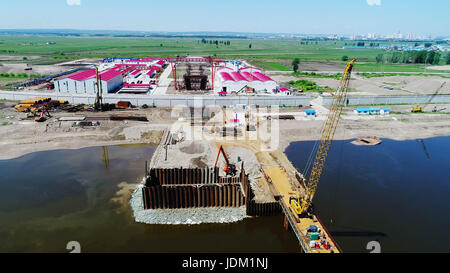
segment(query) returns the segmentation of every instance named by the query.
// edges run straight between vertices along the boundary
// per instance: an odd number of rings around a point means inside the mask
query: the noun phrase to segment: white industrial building
[[[154,58],[135,59],[131,60],[121,59],[112,59],[112,61],[106,62],[99,65],[99,77],[101,81],[101,88],[103,93],[109,93],[114,92],[123,87],[141,89],[145,88],[148,90],[152,84],[156,84],[155,78],[167,65],[167,61],[165,60]],[[56,92],[81,93],[97,93],[97,84],[96,71],[93,69],[89,69],[71,75],[65,78],[57,80],[54,83]]]
[[[56,92],[81,93],[88,93],[95,94],[97,91],[97,84],[96,71],[93,69],[89,69],[69,76],[65,78],[57,80],[54,83]],[[120,88],[123,83],[123,77],[121,71],[114,69],[110,69],[99,73],[99,76],[101,84],[101,88],[102,92],[107,93],[111,93]]]
[[[258,93],[272,93],[276,89],[278,85],[274,80],[258,71],[253,72],[243,71],[234,71],[225,68],[221,68],[219,73],[221,86],[221,91],[224,91],[230,94],[235,92],[238,93],[245,92],[246,88],[251,89]]]

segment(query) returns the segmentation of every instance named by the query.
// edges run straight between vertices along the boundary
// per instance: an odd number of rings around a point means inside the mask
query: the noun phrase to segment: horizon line
[[[209,30],[175,31],[149,30],[128,30],[106,29],[94,29],[72,28],[0,28],[0,31],[37,31],[41,30],[46,31],[79,31],[102,32],[129,32],[152,33],[219,33],[242,34],[252,34],[269,35],[273,34],[280,35],[329,35],[346,36],[363,35],[370,34],[370,32],[364,33],[343,34],[341,33],[311,33],[277,32],[247,32],[231,31]],[[450,37],[450,34],[430,35],[432,34],[416,34],[414,35],[433,37]],[[389,34],[374,33],[374,34],[384,36],[389,35]],[[399,33],[402,34],[407,34],[405,33]]]

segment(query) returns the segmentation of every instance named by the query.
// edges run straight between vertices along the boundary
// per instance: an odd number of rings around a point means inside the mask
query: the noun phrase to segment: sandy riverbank
[[[422,139],[450,135],[450,115],[446,114],[422,114],[420,115],[394,115],[383,117],[368,117],[365,119],[354,120],[343,117],[336,131],[334,139],[341,140],[354,139],[369,136],[374,136],[396,140],[401,140]],[[284,152],[291,142],[306,141],[312,141],[320,139],[321,130],[324,122],[316,120],[300,123],[293,121],[281,121],[280,140],[279,150]]]
[[[175,121],[170,119],[150,118],[150,122],[100,121],[100,126],[92,128],[72,127],[73,122],[61,122],[54,119],[50,120],[45,123],[37,123],[31,120],[19,120],[16,113],[5,113],[3,120],[7,120],[8,125],[0,126],[0,160],[19,157],[25,154],[40,151],[63,149],[76,149],[94,146],[100,146],[148,143],[158,145],[163,130],[170,127]],[[395,114],[383,117],[377,116],[355,117],[350,114],[343,116],[334,139],[338,140],[351,139],[368,136],[374,136],[398,140],[425,138],[450,135],[450,115],[445,113],[439,114]],[[324,122],[323,118],[314,120],[280,120],[280,129],[278,150],[283,151],[288,147],[291,142],[316,140],[320,138],[321,130]],[[7,119],[8,114],[15,115],[13,118]],[[408,106],[402,106],[406,112]]]

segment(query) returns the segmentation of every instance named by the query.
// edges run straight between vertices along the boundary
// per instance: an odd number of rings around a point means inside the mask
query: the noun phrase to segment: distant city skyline
[[[0,6],[3,12],[0,18],[0,29],[70,29],[93,30],[116,30],[156,32],[194,32],[198,31],[219,32],[279,33],[294,34],[317,34],[362,35],[372,34],[384,36],[396,34],[400,31],[405,36],[410,34],[421,37],[432,36],[450,36],[450,21],[446,12],[450,9],[450,0],[421,1],[417,0],[348,0],[344,1],[326,0],[309,1],[299,0],[281,0],[277,1],[261,0],[229,0],[220,2],[204,0],[183,1],[185,0],[160,1],[130,0],[125,2],[121,0],[16,0],[14,1],[1,1]]]

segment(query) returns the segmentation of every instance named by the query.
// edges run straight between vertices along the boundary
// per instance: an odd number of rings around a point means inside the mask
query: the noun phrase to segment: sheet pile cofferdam
[[[194,168],[190,169],[184,168],[175,168],[169,169],[153,168],[148,171],[145,185],[142,189],[143,203],[145,209],[170,209],[193,208],[220,207],[237,207],[246,206],[247,215],[252,216],[265,216],[280,215],[281,209],[277,202],[271,203],[256,203],[253,199],[254,195],[242,162],[241,172],[233,177],[223,177],[219,176],[219,168]]]
[[[142,189],[145,209],[165,209],[188,208],[211,207],[239,207],[245,205],[248,194],[249,187],[248,178],[242,164],[242,170],[239,175],[232,177],[219,177],[219,168],[191,168],[193,169],[181,168],[164,169],[156,168],[150,169],[148,173],[145,185]]]

